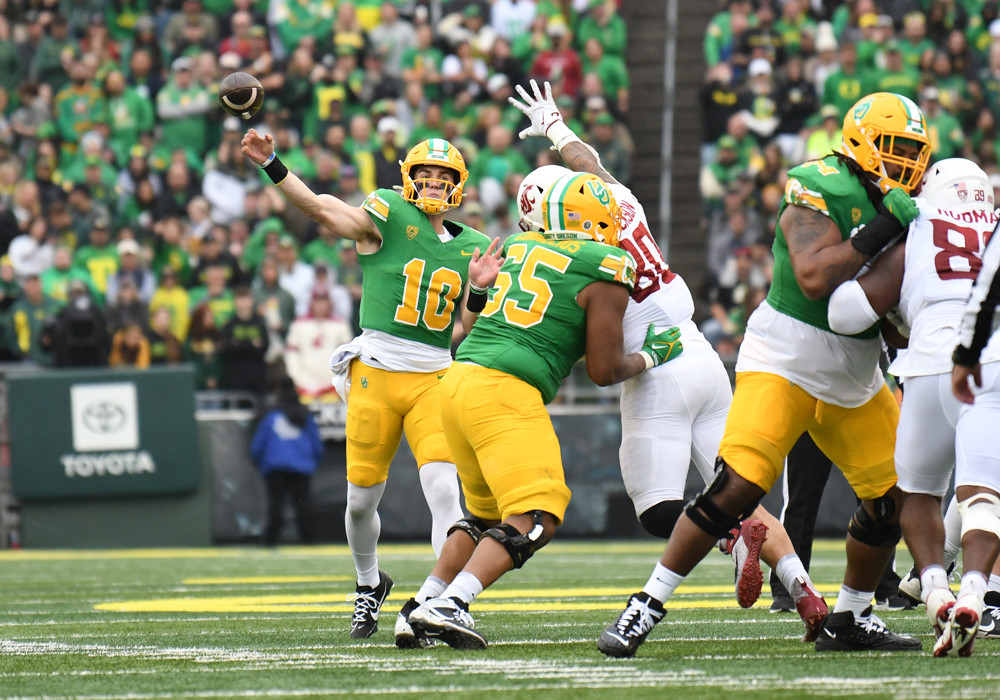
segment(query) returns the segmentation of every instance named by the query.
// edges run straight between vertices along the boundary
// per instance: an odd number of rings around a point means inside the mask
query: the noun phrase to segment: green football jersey
[[[358,256],[363,273],[360,324],[362,329],[378,330],[394,336],[440,348],[450,348],[454,322],[460,313],[459,305],[468,277],[468,267],[475,248],[484,254],[491,241],[483,234],[458,222],[446,222],[446,226],[454,238],[444,243],[430,224],[425,213],[393,190],[379,189],[368,195],[363,205],[382,235],[382,245],[376,253]]]
[[[819,160],[809,161],[790,170],[782,204],[778,214],[778,221],[787,206],[791,205],[807,207],[828,216],[837,226],[844,240],[848,239],[853,231],[872,219],[878,213],[868,197],[863,183],[842,164],[836,156],[831,155]],[[774,263],[772,284],[766,301],[778,311],[823,330],[831,332],[827,319],[829,297],[812,301],[804,295],[795,277],[790,260],[787,242],[779,222],[776,229],[773,251]],[[867,338],[876,336],[879,329],[876,325],[857,336]]]
[[[505,242],[505,262],[490,293],[490,298],[470,334],[458,349],[457,359],[485,366],[516,376],[539,390],[546,405],[553,400],[562,381],[586,351],[586,314],[577,302],[577,296],[586,286],[596,281],[619,283],[631,291],[635,283],[635,262],[629,253],[619,248],[588,240],[552,240],[531,232],[512,236]]]

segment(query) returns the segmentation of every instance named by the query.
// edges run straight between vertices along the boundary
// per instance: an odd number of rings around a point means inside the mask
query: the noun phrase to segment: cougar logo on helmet
[[[950,158],[935,162],[929,167],[923,180],[920,196],[937,209],[947,210],[968,209],[972,208],[990,210],[994,209],[994,199],[993,188],[988,175],[975,162],[962,158]]]
[[[588,238],[617,247],[621,223],[621,212],[615,197],[605,183],[595,175],[587,173],[574,173],[559,178],[545,191],[542,201],[543,228],[547,235],[558,238]]]
[[[404,160],[400,162],[403,184],[401,196],[428,214],[438,214],[458,206],[463,199],[464,185],[468,178],[468,171],[461,153],[449,142],[443,139],[429,139],[418,144],[411,149]],[[431,165],[444,167],[454,171],[456,175],[456,182],[430,178],[412,179],[413,170],[419,165]],[[424,196],[424,184],[437,183],[445,186],[441,198]]]
[[[574,172],[559,165],[544,165],[530,172],[522,181],[518,191],[519,225],[522,231],[545,231],[541,209],[543,194],[554,181],[563,176]]]
[[[892,93],[881,92],[865,96],[848,111],[843,124],[841,152],[855,161],[872,176],[884,193],[897,186],[912,193],[920,182],[929,161],[931,148],[924,117],[915,103],[906,97]],[[908,156],[896,152],[901,142],[917,148],[915,155]]]

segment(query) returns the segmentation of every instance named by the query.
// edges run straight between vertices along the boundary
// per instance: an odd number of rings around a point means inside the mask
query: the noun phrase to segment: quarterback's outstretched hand
[[[469,281],[472,286],[482,289],[488,289],[493,286],[499,271],[505,260],[499,237],[493,239],[485,252],[481,256],[478,246],[474,251],[469,266]]]
[[[243,137],[241,141],[241,151],[258,165],[262,165],[274,152],[274,141],[272,135],[268,134],[262,136],[251,127]]]
[[[651,323],[648,328],[646,338],[640,352],[647,357],[647,369],[658,366],[676,357],[682,352],[683,348],[680,338],[681,334],[678,327],[672,327],[660,333],[656,333],[655,325]]]
[[[562,122],[562,116],[552,97],[551,85],[548,81],[544,81],[544,97],[536,82],[533,78],[530,83],[533,94],[531,97],[521,85],[514,86],[525,103],[520,102],[512,96],[508,98],[509,103],[515,107],[530,119],[531,126],[521,131],[518,136],[522,140],[530,136],[546,136],[549,128],[556,122]]]

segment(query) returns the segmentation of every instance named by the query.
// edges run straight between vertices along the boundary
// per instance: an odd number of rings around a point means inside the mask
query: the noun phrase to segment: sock
[[[431,543],[436,557],[439,557],[449,529],[452,525],[463,517],[459,497],[459,486],[456,465],[445,462],[430,462],[421,466],[418,472],[423,493],[432,517]]]
[[[472,574],[462,570],[456,577],[447,587],[441,595],[442,598],[457,598],[466,604],[466,606],[470,605],[483,590],[483,584]]]
[[[944,515],[945,538],[944,547],[944,560],[946,570],[956,562],[959,553],[961,549],[961,517],[957,505],[957,499],[953,497],[949,503]]]
[[[774,570],[782,584],[796,602],[806,595],[806,592],[799,583],[800,579],[811,584],[808,574],[798,555],[793,552],[782,557],[775,566]]]
[[[415,599],[417,603],[423,603],[432,598],[439,598],[448,585],[442,579],[429,575],[416,594]]]
[[[959,597],[969,595],[976,596],[981,602],[987,590],[987,582],[986,575],[981,572],[976,571],[972,571],[963,575],[960,588]]]
[[[654,569],[651,576],[645,585],[642,590],[661,603],[665,603],[684,579],[685,577],[668,569],[658,562]]]
[[[931,565],[924,569],[920,574],[921,590],[921,597],[926,604],[926,599],[930,592],[936,589],[949,588],[948,577],[944,568],[939,565]]]
[[[380,533],[380,521],[377,508],[385,488],[385,482],[369,487],[362,487],[348,482],[347,499],[348,503],[345,518],[346,535],[357,572],[357,582],[359,586],[375,587],[379,581],[377,551],[377,543]]]
[[[994,574],[989,575],[988,588],[988,592],[1000,592],[1000,575]]]
[[[846,611],[851,611],[856,618],[862,617],[862,613],[871,606],[874,595],[874,591],[858,591],[844,585],[842,585],[833,612],[838,613]]]

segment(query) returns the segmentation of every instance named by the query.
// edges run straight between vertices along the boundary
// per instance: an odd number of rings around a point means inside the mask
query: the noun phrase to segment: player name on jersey
[[[1000,217],[996,210],[990,211],[979,209],[971,209],[963,211],[954,211],[941,209],[937,209],[937,213],[954,220],[972,224],[981,223],[986,223],[995,224],[1000,221]]]

